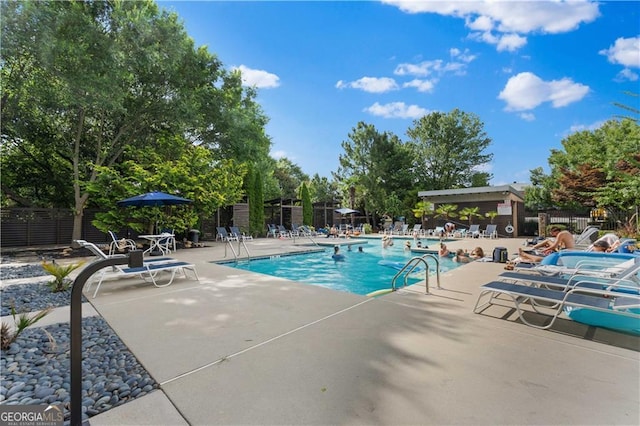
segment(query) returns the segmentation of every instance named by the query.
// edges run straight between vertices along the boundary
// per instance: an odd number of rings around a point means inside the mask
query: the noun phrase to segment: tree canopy
[[[1,2],[3,64],[0,70],[3,86],[1,110],[3,169],[14,171],[3,175],[3,204],[10,200],[18,205],[32,199],[32,204],[54,207],[73,207],[75,212],[73,238],[79,238],[83,209],[91,204],[89,186],[97,181],[99,173],[121,172],[117,165],[127,162],[124,152],[153,152],[161,139],[183,138],[208,150],[206,167],[221,173],[220,182],[232,182],[240,169],[232,170],[222,166],[224,159],[244,163],[268,155],[270,141],[263,130],[267,120],[254,98],[256,93],[242,87],[239,74],[225,71],[220,61],[203,47],[196,48],[175,13],[160,11],[154,2],[146,0],[134,2],[122,1],[98,2],[17,1]],[[214,205],[224,196],[202,188],[188,179],[183,179],[172,189],[182,193],[197,192],[203,207]],[[151,157],[138,156],[138,161],[151,161]],[[140,166],[145,170],[155,165],[149,163]],[[30,171],[26,180],[20,174],[26,170]],[[192,153],[201,158],[196,148]]]
[[[484,152],[492,142],[484,130],[484,125],[475,114],[468,113],[455,109],[448,113],[436,112],[428,114],[413,122],[413,126],[406,131],[414,151],[413,160],[418,182],[425,190],[435,190],[487,185],[491,177],[488,173],[482,171],[482,167],[492,160],[493,154]]]

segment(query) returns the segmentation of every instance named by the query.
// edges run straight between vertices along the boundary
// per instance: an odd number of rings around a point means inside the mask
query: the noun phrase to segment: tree
[[[449,220],[450,218],[454,218],[458,216],[457,210],[458,206],[454,204],[441,204],[435,209],[435,213],[434,217],[438,218],[440,217],[446,219],[444,220]]]
[[[498,215],[498,212],[496,211],[490,211],[485,213],[485,217],[489,218],[490,219],[490,223],[493,224],[495,219]]]
[[[348,135],[349,139],[341,143],[344,153],[339,156],[340,166],[334,177],[339,184],[345,198],[348,199],[348,192],[352,186],[356,189],[356,204],[363,207],[368,222],[371,223],[370,216],[384,211],[388,208],[389,198],[392,194],[400,200],[400,213],[403,209],[402,203],[403,196],[412,185],[410,169],[411,164],[408,160],[411,156],[411,151],[402,143],[398,137],[388,132],[380,133],[374,126],[360,121]]]
[[[312,178],[308,185],[308,188],[311,196],[312,202],[333,202],[338,196],[337,189],[337,185],[335,181],[329,181],[329,179],[325,177],[321,177],[316,173]]]
[[[300,197],[302,201],[303,215],[303,225],[309,226],[313,226],[313,207],[311,201],[311,199],[308,188],[305,182],[303,182],[301,188],[301,195]]]
[[[579,206],[627,209],[640,204],[639,168],[640,154],[640,126],[632,120],[626,119],[621,121],[610,120],[596,130],[577,132],[562,140],[563,150],[552,150],[549,160],[551,171],[550,177],[538,176],[541,184],[551,195],[552,200],[557,204],[563,206]]]
[[[250,234],[262,235],[264,231],[264,206],[263,183],[261,171],[257,167],[252,167],[249,175],[248,182],[249,222]]]
[[[177,134],[218,154],[214,159],[219,162],[228,153],[255,155],[267,152],[270,142],[263,133],[266,120],[253,100],[253,93],[242,89],[239,76],[225,72],[220,62],[204,48],[196,49],[176,14],[160,11],[155,3],[149,0],[134,2],[102,2],[10,1],[1,3],[3,62],[0,71],[3,83],[2,106],[2,141],[11,155],[2,166],[12,168],[24,159],[31,172],[31,183],[24,185],[17,175],[9,174],[9,181],[3,179],[3,196],[12,198],[16,203],[37,194],[39,204],[74,208],[73,239],[80,238],[83,210],[91,202],[87,189],[104,170],[125,161],[122,156],[129,149],[154,151],[159,138]]]
[[[242,197],[242,184],[246,171],[245,167],[232,160],[214,161],[211,151],[201,146],[195,146],[183,139],[168,136],[158,140],[156,151],[145,151],[130,149],[123,154],[125,160],[114,167],[96,167],[96,178],[88,184],[86,190],[93,200],[100,205],[111,207],[109,211],[97,214],[93,225],[104,231],[127,227],[139,231],[150,231],[156,222],[160,220],[160,225],[180,231],[196,226],[201,216],[211,216],[220,207],[238,202]],[[115,205],[118,200],[154,190],[158,190],[176,194],[194,201],[189,206],[172,206],[170,215],[162,207],[153,207],[121,209]]]
[[[466,207],[462,209],[461,209],[459,213],[459,218],[462,220],[468,220],[469,226],[471,226],[474,217],[482,217],[482,216],[479,212],[479,208],[477,207]]]
[[[287,158],[284,157],[277,160],[274,175],[279,183],[281,191],[281,197],[286,199],[290,198],[292,199],[297,198],[298,190],[302,182],[308,181],[309,177],[304,173],[300,167]]]
[[[423,200],[417,203],[412,210],[415,218],[420,218],[421,222],[420,223],[424,225],[425,217],[434,213],[434,204]]]
[[[491,141],[483,130],[484,125],[476,115],[455,109],[449,113],[434,112],[413,122],[413,127],[408,128],[407,133],[415,153],[412,157],[417,175],[418,183],[427,190],[435,190],[467,187],[490,179],[485,172],[480,172],[479,168],[491,161],[493,154],[484,154],[483,151],[490,145]]]

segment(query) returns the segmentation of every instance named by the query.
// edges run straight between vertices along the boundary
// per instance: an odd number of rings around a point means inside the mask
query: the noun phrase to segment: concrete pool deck
[[[389,425],[412,424],[640,424],[640,338],[559,319],[551,330],[536,330],[517,321],[514,310],[495,306],[478,315],[472,312],[481,285],[502,273],[504,264],[474,262],[441,275],[441,290],[431,281],[429,296],[421,284],[375,299],[247,272],[210,262],[224,260],[225,244],[209,242],[206,248],[180,250],[171,256],[196,264],[200,280],[177,279],[170,287],[158,288],[135,279],[104,282],[92,304],[160,385],[160,390],[89,419],[92,425],[265,424],[370,424]],[[302,240],[257,239],[246,243],[252,256],[266,256],[309,249]],[[465,239],[448,243],[449,249],[482,247],[490,254],[494,246],[505,246],[512,254],[523,244],[523,239]]]

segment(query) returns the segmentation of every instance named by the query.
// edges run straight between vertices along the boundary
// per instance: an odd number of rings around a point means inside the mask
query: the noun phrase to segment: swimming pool
[[[344,255],[344,260],[337,261],[332,258],[333,248],[329,247],[321,252],[302,254],[275,256],[268,258],[226,263],[224,265],[244,270],[278,277],[309,284],[322,286],[331,289],[364,295],[377,290],[390,288],[392,280],[399,268],[406,263],[410,258],[422,255],[422,253],[413,253],[403,249],[402,240],[398,239],[393,246],[382,250],[379,240],[372,240],[364,244],[354,244],[350,252],[346,245],[341,246],[340,253]],[[448,258],[442,258],[440,262],[440,271],[445,272],[461,265]],[[411,284],[424,279],[424,272],[413,273],[407,282]],[[431,276],[435,274],[435,260],[427,259]],[[403,285],[403,280],[398,280],[397,285]],[[358,251],[359,246],[363,246],[363,252]],[[380,264],[381,260],[387,266]]]

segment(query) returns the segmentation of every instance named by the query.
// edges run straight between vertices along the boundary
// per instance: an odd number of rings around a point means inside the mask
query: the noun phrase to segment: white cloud
[[[363,110],[375,116],[380,116],[386,118],[400,118],[407,119],[405,118],[416,119],[428,114],[429,111],[416,105],[407,105],[403,102],[394,102],[382,105],[377,102]]]
[[[415,79],[411,81],[403,84],[403,88],[410,87],[414,87],[420,92],[428,93],[432,92],[436,82],[438,81],[437,79],[429,80]]]
[[[523,46],[527,43],[527,38],[523,37],[516,34],[505,34],[499,38],[497,45],[497,51],[508,51],[512,52],[517,50]]]
[[[637,73],[634,72],[627,68],[626,68],[621,71],[617,75],[615,80],[618,81],[637,81],[639,77]]]
[[[618,38],[613,45],[606,49],[601,50],[599,53],[603,55],[607,56],[609,62],[622,65],[628,68],[630,67],[635,68],[640,68],[640,36],[633,38]]]
[[[451,57],[456,58],[462,61],[462,62],[469,63],[476,59],[476,56],[469,53],[469,49],[465,49],[463,52],[456,48],[452,48],[451,47],[450,52]]]
[[[545,102],[550,102],[554,108],[563,107],[580,100],[586,96],[590,90],[589,87],[575,82],[568,78],[564,78],[560,80],[544,81],[534,74],[529,72],[522,72],[510,78],[501,92],[498,97],[507,103],[505,110],[510,111],[524,111],[533,109]]]
[[[395,6],[407,13],[433,13],[448,16],[463,18],[467,27],[474,32],[471,37],[496,45],[498,49],[513,51],[522,46],[526,43],[526,39],[517,34],[542,33],[562,33],[574,30],[581,24],[594,21],[600,14],[598,3],[580,0],[538,1],[426,1],[404,0],[382,0],[382,2]],[[494,36],[493,32],[502,33],[504,36]],[[501,44],[496,40],[502,40]]]
[[[406,75],[423,76],[427,76],[442,69],[443,60],[435,60],[431,61],[424,61],[420,63],[416,64],[406,63],[399,64],[394,71],[394,74],[402,76]]]
[[[535,115],[532,113],[529,112],[519,113],[520,118],[521,118],[526,121],[534,121],[535,119]]]
[[[402,63],[396,66],[394,73],[395,75],[404,76],[426,77],[431,75],[442,76],[446,74],[465,75],[469,63],[476,59],[475,55],[470,54],[467,49],[463,52],[454,48],[450,50],[451,56],[460,61],[446,62],[440,59],[425,61],[418,63]]]
[[[597,130],[605,124],[607,120],[600,120],[590,124],[580,124],[574,125],[569,128],[569,130],[565,136],[567,135],[586,130],[591,131]]]
[[[238,70],[241,72],[242,80],[242,85],[259,88],[274,88],[280,85],[278,76],[263,70],[258,70],[249,68],[244,65],[240,65],[240,66],[232,68],[232,70]]]
[[[382,93],[398,89],[398,86],[394,79],[386,77],[379,78],[373,77],[364,77],[352,82],[345,82],[341,80],[337,82],[335,87],[339,89],[346,88],[350,88],[359,89],[371,93]]]

